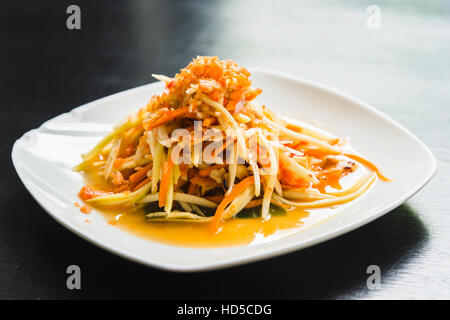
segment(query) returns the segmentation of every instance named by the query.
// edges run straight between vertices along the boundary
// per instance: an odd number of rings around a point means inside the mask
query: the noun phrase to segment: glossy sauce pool
[[[277,230],[291,229],[302,227],[305,223],[301,221],[308,216],[308,212],[299,210],[293,210],[285,214],[273,216],[267,221],[263,221],[259,218],[241,218],[231,219],[222,223],[220,231],[216,233],[211,232],[210,222],[154,222],[145,221],[144,212],[114,213],[115,212],[105,213],[109,222],[137,236],[151,240],[179,246],[194,247],[219,247],[250,244],[257,238],[263,238],[268,239],[275,236]]]

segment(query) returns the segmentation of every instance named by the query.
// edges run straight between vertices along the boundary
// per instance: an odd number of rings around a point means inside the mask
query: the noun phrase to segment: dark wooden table
[[[342,299],[367,298],[450,298],[450,65],[450,5],[444,1],[374,1],[311,2],[213,1],[2,1],[0,5],[0,104],[2,113],[0,120],[1,157],[0,166],[0,298],[17,299],[84,298],[318,298]],[[10,158],[11,144],[25,132],[40,125],[44,121],[89,101],[152,81],[151,73],[173,74],[197,55],[214,55],[235,60],[243,65],[263,66],[299,75],[336,87],[372,104],[406,126],[429,146],[439,160],[438,173],[428,185],[404,205],[359,230],[314,247],[274,259],[219,271],[189,274],[168,273],[132,263],[95,247],[65,229],[48,216],[31,197],[14,171]],[[82,291],[66,289],[66,266],[78,264],[82,270]],[[81,7],[81,30],[67,30],[66,25],[66,8],[74,2]],[[373,263],[381,267],[381,290],[368,290],[366,268]],[[365,9],[374,2],[381,8],[381,29],[369,29],[366,24],[368,16]]]

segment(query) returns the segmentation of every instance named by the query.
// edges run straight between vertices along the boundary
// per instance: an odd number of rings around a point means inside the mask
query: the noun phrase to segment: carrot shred
[[[82,200],[86,200],[94,198],[101,196],[112,194],[111,192],[108,192],[95,189],[93,187],[89,186],[85,186],[80,190],[79,195],[79,196]]]
[[[151,177],[147,177],[146,179],[142,181],[137,185],[133,188],[133,191],[135,191],[139,189],[151,181]]]
[[[129,181],[125,181],[123,184],[117,187],[113,190],[115,194],[116,193],[119,193],[130,189],[130,185]]]
[[[163,172],[161,180],[159,196],[159,207],[163,207],[165,204],[167,197],[167,193],[169,188],[170,180],[172,179],[172,175],[173,167],[174,163],[172,161],[170,153],[169,152],[167,161],[164,163]]]
[[[248,203],[245,207],[246,208],[252,208],[257,207],[262,205],[263,199],[255,199],[257,200],[253,200]]]
[[[212,221],[212,231],[217,232],[222,215],[226,207],[239,195],[248,187],[253,184],[254,184],[254,178],[253,176],[249,176],[240,182],[236,185],[234,187],[229,194],[226,195],[217,208],[214,217]]]
[[[120,168],[126,160],[125,158],[117,158],[114,162],[113,166],[115,167],[113,168]]]
[[[201,186],[218,187],[221,185],[217,183],[217,182],[210,178],[198,176],[196,176],[189,181],[193,184],[195,184]]]
[[[216,118],[207,118],[203,120],[202,124],[204,127],[208,127],[216,122]]]
[[[375,172],[380,179],[387,182],[393,180],[391,180],[382,174],[380,169],[374,164],[368,160],[364,158],[353,154],[349,154],[345,153],[344,155],[351,159],[361,163],[362,164],[367,167],[371,170]]]
[[[260,88],[252,90],[251,91],[246,93],[245,95],[245,99],[246,101],[250,101],[256,98],[258,95],[262,93],[262,89],[258,89]]]
[[[136,147],[134,146],[128,146],[123,152],[122,156],[127,157],[128,157],[134,154],[136,150]]]
[[[236,141],[233,139],[227,139],[220,147],[214,150],[213,155],[216,156],[217,156],[224,151],[231,145]]]
[[[189,112],[189,108],[188,106],[177,109],[169,109],[164,112],[160,117],[153,121],[145,123],[145,130],[148,130],[147,131],[162,125],[168,122]]]
[[[301,149],[301,152],[305,153],[303,154],[305,155],[313,157],[322,158],[328,155],[330,155],[337,154],[332,152],[322,150],[317,148],[307,148],[305,149]]]
[[[131,175],[129,177],[130,182],[134,184],[137,183],[142,180],[147,176],[147,172],[152,168],[152,163],[149,164],[143,167],[142,168]]]
[[[287,129],[300,133],[302,133],[303,129],[299,126],[295,124],[291,123],[288,123],[286,126]]]
[[[224,196],[222,195],[212,195],[210,196],[206,196],[205,198],[209,200],[218,204],[219,203],[223,200]]]

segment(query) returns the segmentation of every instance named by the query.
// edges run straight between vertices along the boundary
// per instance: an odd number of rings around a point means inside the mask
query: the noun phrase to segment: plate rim
[[[57,222],[81,238],[109,252],[131,261],[163,270],[177,272],[195,272],[222,269],[267,259],[304,249],[340,236],[352,231],[375,220],[398,207],[422,189],[432,178],[436,173],[438,164],[436,158],[428,147],[421,140],[405,127],[378,109],[359,99],[338,89],[295,75],[262,67],[247,68],[252,72],[256,72],[290,80],[309,87],[347,100],[376,115],[402,131],[402,133],[408,136],[423,149],[431,161],[431,165],[421,182],[417,184],[403,196],[377,210],[375,214],[356,220],[352,223],[343,226],[300,242],[294,242],[279,248],[270,248],[263,252],[259,252],[245,256],[237,256],[221,262],[213,262],[196,265],[182,266],[184,265],[151,261],[140,256],[117,249],[94,236],[87,235],[81,230],[53,214],[30,190],[27,180],[23,178],[24,173],[19,169],[19,161],[17,157],[17,149],[20,142],[25,136],[33,134],[41,129],[49,122],[65,114],[84,112],[99,102],[103,102],[153,86],[162,86],[160,82],[153,82],[109,95],[89,102],[58,115],[44,122],[37,128],[29,130],[14,142],[11,154],[13,165],[21,181],[27,190],[44,211]]]

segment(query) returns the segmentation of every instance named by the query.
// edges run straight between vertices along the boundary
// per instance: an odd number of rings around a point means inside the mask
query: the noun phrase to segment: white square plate
[[[191,248],[172,246],[139,238],[119,228],[109,225],[102,214],[94,210],[89,217],[91,223],[85,223],[86,216],[73,205],[83,184],[82,176],[70,169],[81,160],[80,155],[88,150],[118,122],[132,112],[145,105],[153,94],[161,93],[162,83],[154,83],[119,93],[94,101],[47,121],[40,128],[29,131],[15,143],[12,153],[13,162],[18,174],[26,187],[39,204],[57,221],[81,237],[103,248],[131,260],[158,268],[177,271],[193,271],[214,269],[251,262],[301,249],[333,238],[364,225],[397,207],[422,188],[431,178],[436,170],[436,160],[430,151],[421,141],[399,124],[365,103],[335,90],[304,80],[269,71],[254,68],[252,76],[254,87],[263,88],[263,93],[258,100],[277,112],[294,117],[305,115],[317,121],[329,131],[343,137],[350,137],[353,148],[376,163],[394,181],[390,183],[377,182],[365,196],[343,209],[331,218],[317,225],[267,243],[220,248]]]

